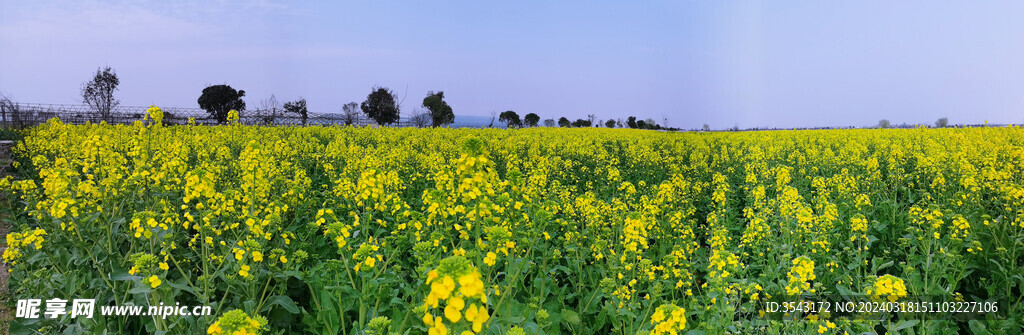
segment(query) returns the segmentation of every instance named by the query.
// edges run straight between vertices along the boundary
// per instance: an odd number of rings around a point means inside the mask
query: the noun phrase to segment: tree
[[[386,125],[399,121],[399,113],[400,109],[396,97],[392,91],[385,87],[374,87],[372,91],[361,105],[361,110],[369,117],[374,120],[380,125]]]
[[[256,116],[265,124],[274,124],[277,118],[283,116],[281,115],[284,111],[275,96],[272,93],[271,97],[261,101],[259,107],[256,111]]]
[[[559,117],[558,123],[559,127],[569,127],[571,126],[571,122],[565,117],[561,117],[560,119]]]
[[[629,127],[634,129],[639,127],[638,126],[635,116],[631,116],[627,118],[627,124]]]
[[[936,123],[936,127],[941,128],[942,128],[948,127],[948,118],[944,117],[939,119],[938,119]]]
[[[23,125],[22,119],[22,115],[19,104],[15,103],[11,97],[4,93],[0,92],[0,120],[5,125],[13,125],[17,127]]]
[[[346,125],[352,125],[357,123],[359,118],[359,104],[355,102],[351,102],[346,104],[342,108],[342,119]]]
[[[409,119],[413,126],[420,128],[426,127],[431,125],[436,126],[435,121],[436,120],[431,113],[422,111],[417,108]]]
[[[645,121],[647,129],[661,129],[661,126],[656,123],[656,121],[651,118],[649,118],[645,120]]]
[[[119,101],[115,99],[113,95],[119,84],[119,80],[114,70],[109,66],[101,70],[98,68],[93,79],[83,84],[81,91],[83,102],[98,112],[104,120],[109,120],[111,110],[119,105]]]
[[[645,129],[647,128],[647,124],[645,121],[641,120],[639,121],[637,121],[636,124],[637,128],[641,129]]]
[[[491,117],[489,125],[486,127],[491,128],[492,128],[497,114],[496,112],[492,110],[490,113]]]
[[[616,121],[612,119],[610,119],[605,122],[605,126],[608,128],[614,128],[616,125]]]
[[[710,129],[710,128],[709,124],[705,124],[707,123],[703,124],[702,130],[705,131],[709,131]]]
[[[576,127],[589,127],[592,125],[591,121],[582,119],[577,119],[576,121],[572,122],[571,126]]]
[[[227,85],[214,85],[205,88],[198,100],[199,107],[205,110],[220,123],[227,123],[228,111],[233,110],[240,112],[245,110],[246,106],[245,102],[241,99],[245,94],[244,90],[236,90]]]
[[[454,121],[454,116],[452,108],[444,101],[444,92],[442,91],[435,93],[432,90],[423,100],[422,106],[429,110],[429,116],[432,121],[432,126],[437,127],[453,123]]]
[[[891,123],[887,119],[883,119],[878,122],[878,128],[889,128],[891,127]]]
[[[524,119],[526,126],[531,127],[535,127],[539,124],[540,118],[537,114],[533,113],[528,113],[524,118]]]
[[[547,127],[553,127],[557,124],[556,123],[554,119],[545,119],[544,121],[544,125]]]
[[[308,114],[307,103],[305,99],[300,97],[300,99],[292,102],[285,103],[284,106],[285,111],[288,113],[296,114],[301,117],[302,123],[304,126],[307,122]]]
[[[522,122],[518,114],[513,111],[509,110],[510,111],[502,112],[499,116],[499,121],[505,123],[508,128],[514,127],[518,127],[522,126]]]

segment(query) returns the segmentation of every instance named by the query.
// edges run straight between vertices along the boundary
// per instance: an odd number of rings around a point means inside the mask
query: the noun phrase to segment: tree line
[[[341,120],[347,125],[356,124],[363,114],[380,125],[389,125],[400,121],[401,103],[395,93],[386,87],[374,87],[362,103],[351,102],[342,106]],[[119,101],[113,97],[120,83],[116,72],[110,67],[98,68],[92,79],[83,84],[81,93],[84,103],[100,113],[102,117],[108,118],[112,110],[119,105]],[[247,108],[246,102],[242,98],[246,96],[245,90],[238,90],[226,84],[208,86],[203,89],[197,101],[198,105],[219,123],[227,123],[230,110],[244,112]],[[445,101],[445,93],[441,91],[429,91],[420,104],[427,112],[415,112],[409,120],[416,126],[428,126],[439,127],[454,123],[454,115],[452,107]],[[651,129],[657,130],[674,128],[666,128],[651,119],[639,120],[634,116],[628,117],[626,121],[610,119],[606,121],[597,120],[592,113],[587,119],[578,119],[571,121],[565,117],[544,120],[543,125],[549,127],[593,127]],[[290,113],[300,118],[305,125],[309,116],[306,99],[302,98],[279,105],[273,94],[256,109],[256,118],[272,123],[275,118]],[[537,127],[542,121],[537,113],[529,113],[521,118],[515,111],[509,110],[498,115],[498,121],[504,123],[508,128]],[[494,127],[494,113],[492,113],[491,127]]]
[[[679,130],[676,128],[667,128],[656,123],[653,119],[639,120],[634,116],[629,116],[624,124],[622,119],[596,120],[595,115],[590,114],[587,119],[579,119],[572,121],[565,117],[560,117],[557,122],[553,119],[548,119],[544,120],[544,126],[551,127],[555,126],[569,128],[597,127],[618,128],[649,129],[654,130]],[[540,119],[539,115],[532,113],[528,113],[521,119],[516,112],[509,110],[499,114],[498,121],[506,124],[508,128],[534,127],[539,126]]]
[[[341,120],[347,125],[356,124],[362,114],[381,125],[389,125],[400,121],[401,104],[394,92],[386,87],[373,87],[370,93],[362,103],[351,102],[342,106]],[[92,79],[83,84],[81,91],[83,102],[100,113],[102,118],[109,119],[111,111],[119,105],[119,101],[113,97],[120,82],[116,73],[110,66],[98,69]],[[205,87],[197,101],[200,108],[204,110],[219,123],[227,122],[228,113],[231,109],[243,113],[246,109],[246,103],[242,99],[245,95],[245,90],[237,90],[226,84]],[[585,119],[577,119],[572,121],[565,117],[557,119],[545,119],[542,124],[547,127],[559,127],[574,128],[591,127],[624,128],[662,130],[680,130],[661,125],[652,119],[639,120],[634,116],[629,116],[624,123],[622,119],[596,120],[592,113]],[[426,109],[425,113],[414,113],[410,119],[414,126],[428,126],[439,127],[454,123],[454,115],[452,107],[444,100],[444,91],[429,91],[422,101],[422,106]],[[261,103],[257,111],[257,118],[264,119],[266,123],[273,123],[274,118],[288,114],[297,115],[305,125],[308,117],[307,101],[303,98],[288,102],[280,106],[273,95]],[[515,111],[509,110],[496,115],[492,112],[490,128],[494,126],[495,117],[508,128],[535,127],[540,126],[541,118],[537,113],[529,113],[521,118]],[[949,126],[948,118],[943,117],[936,121],[935,127],[944,128]],[[877,124],[876,128],[888,128],[897,127],[884,119]],[[704,124],[702,128],[705,132],[711,129],[709,125]]]
[[[389,125],[399,121],[401,106],[393,91],[385,87],[374,87],[371,92],[361,104],[353,102],[343,105],[341,118],[347,126],[358,122],[360,112],[380,125]],[[228,111],[235,110],[240,112],[246,109],[245,103],[241,98],[245,96],[245,90],[236,90],[227,84],[209,86],[204,89],[198,101],[200,108],[205,110],[220,123],[225,123]],[[444,91],[435,92],[431,91],[423,100],[422,104],[429,112],[429,120],[425,120],[423,116],[414,116],[414,122],[428,122],[432,126],[443,126],[454,122],[454,116],[452,108],[444,100]],[[285,103],[283,107],[283,113],[295,114],[302,118],[302,123],[306,124],[308,113],[307,103],[303,97],[296,101]],[[275,110],[276,100],[272,98],[264,103],[264,107],[260,111]]]

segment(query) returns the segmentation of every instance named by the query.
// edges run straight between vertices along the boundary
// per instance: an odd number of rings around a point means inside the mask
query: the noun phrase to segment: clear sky
[[[677,127],[697,128],[706,123],[715,128],[742,127],[867,126],[885,118],[895,123],[930,123],[947,116],[951,123],[1024,123],[1024,1],[538,1],[210,1],[34,1],[0,0],[0,91],[21,102],[80,103],[80,87],[101,66],[113,66],[122,81],[117,96],[123,105],[193,106],[205,85],[225,83],[248,92],[245,99],[251,108],[273,93],[280,102],[306,97],[311,113],[337,113],[346,102],[364,100],[374,85],[388,86],[404,99],[403,113],[419,107],[427,91],[443,90],[456,115],[483,115],[508,110],[551,118],[623,118],[633,115]]]

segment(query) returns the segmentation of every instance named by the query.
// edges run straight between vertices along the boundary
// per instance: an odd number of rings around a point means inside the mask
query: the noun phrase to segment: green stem
[[[273,277],[268,275],[268,278],[266,283],[260,296],[260,300],[259,304],[258,304],[255,312],[259,314],[262,309],[264,303],[265,303],[267,296],[266,297],[267,290],[273,278]]]

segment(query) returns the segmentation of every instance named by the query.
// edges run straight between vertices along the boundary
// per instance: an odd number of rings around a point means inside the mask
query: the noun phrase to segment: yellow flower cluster
[[[648,247],[647,228],[648,223],[644,221],[640,215],[632,215],[625,218],[624,226],[622,230],[623,234],[622,242],[626,251],[635,254],[642,251]]]
[[[789,295],[798,295],[807,292],[815,293],[815,290],[811,288],[809,281],[816,279],[814,272],[814,261],[805,256],[801,256],[793,260],[791,270],[787,273],[788,279],[788,284],[786,287],[786,293]]]
[[[207,335],[256,335],[261,334],[267,325],[267,320],[261,316],[253,318],[249,317],[244,311],[236,309],[225,313],[207,329]]]
[[[667,334],[676,335],[682,332],[686,325],[686,310],[674,304],[668,304],[664,304],[656,308],[655,312],[651,315],[651,323],[653,327],[651,335],[660,335]]]
[[[875,280],[874,284],[866,289],[866,293],[876,299],[884,298],[889,300],[891,302],[895,302],[900,298],[907,297],[907,290],[902,279],[888,274]]]
[[[164,118],[164,114],[162,110],[158,107],[154,105],[152,105],[146,110],[145,119],[153,120],[152,121],[154,125],[162,125],[162,119]]]
[[[367,269],[371,269],[375,267],[376,263],[384,260],[383,255],[379,254],[381,246],[376,239],[371,237],[364,243],[359,246],[353,254],[352,257],[356,263],[352,268],[357,272]]]
[[[437,269],[432,270],[428,273],[426,283],[430,286],[430,291],[425,300],[424,305],[428,310],[423,316],[422,320],[428,326],[430,335],[439,335],[448,334],[449,326],[453,327],[453,331],[458,328],[465,332],[479,333],[489,318],[487,307],[487,299],[480,273],[464,256],[451,256],[441,261]],[[441,302],[444,302],[443,317],[434,314],[430,311],[439,307]],[[445,319],[450,323],[446,326]],[[466,323],[459,323],[464,319]]]
[[[950,232],[950,236],[953,238],[962,240],[967,238],[971,227],[969,221],[960,214],[954,216],[951,222]]]
[[[850,228],[851,232],[849,241],[854,242],[861,241],[865,243],[869,241],[866,234],[868,228],[867,221],[864,215],[860,214],[856,214],[850,221]],[[861,246],[862,250],[867,246]]]
[[[19,232],[9,233],[6,237],[6,248],[3,253],[2,257],[4,262],[12,265],[16,263],[18,258],[23,256],[22,250],[32,245],[33,245],[36,250],[41,249],[46,233],[44,229],[37,228],[23,232]]]
[[[489,266],[494,266],[496,262],[497,258],[497,254],[493,252],[488,252],[484,259],[484,263],[488,265]]]

